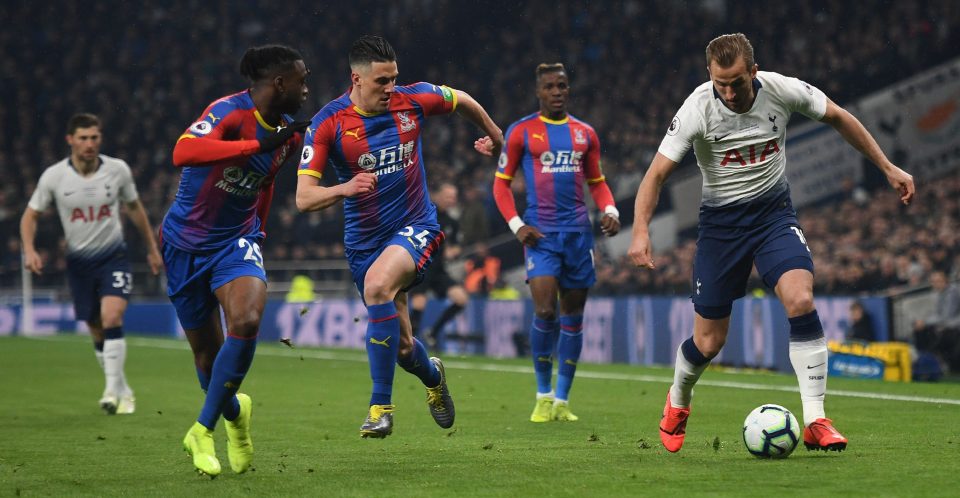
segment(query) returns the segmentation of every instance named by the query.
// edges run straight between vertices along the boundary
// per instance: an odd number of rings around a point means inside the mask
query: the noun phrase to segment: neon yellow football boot
[[[530,417],[530,421],[539,423],[544,422],[548,422],[552,420],[552,409],[554,401],[554,397],[551,392],[550,394],[542,395],[538,393],[536,401],[535,407]]]
[[[572,413],[569,407],[569,402],[562,400],[555,400],[551,408],[551,419],[555,421],[576,421],[580,418]]]
[[[221,473],[221,466],[219,461],[216,456],[213,435],[213,431],[208,429],[198,422],[195,422],[186,435],[183,441],[184,450],[191,456],[194,466],[199,473],[207,475],[211,477],[215,477]]]
[[[253,453],[253,445],[250,433],[250,425],[252,414],[252,400],[248,395],[237,392],[236,396],[239,402],[240,410],[238,417],[232,421],[226,421],[225,425],[228,445],[228,459],[232,470],[237,473],[244,473],[251,467]]]

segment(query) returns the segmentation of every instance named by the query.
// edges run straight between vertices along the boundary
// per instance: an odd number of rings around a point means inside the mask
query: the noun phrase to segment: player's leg
[[[421,335],[421,319],[427,303],[427,296],[419,286],[415,289],[411,289],[408,299],[410,304],[409,309],[409,315],[412,333],[415,337]]]
[[[576,421],[578,417],[571,412],[569,406],[569,395],[583,346],[582,326],[583,322],[583,312],[588,294],[588,289],[596,282],[593,253],[594,240],[591,233],[570,232],[559,234],[563,249],[561,257],[563,265],[559,279],[560,293],[560,329],[556,352],[558,365],[556,391],[556,398],[552,411],[552,420]]]
[[[455,408],[447,386],[442,361],[436,357],[429,357],[426,348],[423,343],[413,336],[407,313],[407,292],[399,291],[394,301],[398,312],[400,323],[400,346],[397,359],[397,364],[406,371],[418,377],[426,388],[428,407],[436,423],[443,428],[448,428],[453,425],[455,416]]]
[[[537,387],[535,407],[529,419],[533,422],[546,422],[552,420],[552,412],[555,395],[552,385],[553,360],[559,336],[559,322],[557,316],[557,295],[560,287],[557,278],[552,275],[534,276],[528,280],[534,306],[534,317],[530,332],[530,346]],[[531,251],[527,250],[528,258]],[[545,262],[548,258],[542,258]]]
[[[813,301],[813,261],[802,231],[793,219],[771,229],[757,257],[757,268],[767,286],[773,287],[785,310],[790,324],[790,336],[789,355],[798,380],[803,410],[804,441],[808,449],[844,450],[848,440],[837,432],[832,423],[825,415],[824,406],[828,369],[828,353],[822,325]]]
[[[108,414],[115,414],[119,395],[112,388],[110,380],[106,373],[103,351],[104,343],[103,329],[99,320],[99,295],[97,291],[97,277],[95,269],[79,260],[68,258],[67,263],[67,278],[74,304],[74,312],[76,320],[82,320],[87,324],[91,337],[97,362],[104,374],[104,388],[97,405]]]
[[[219,305],[210,289],[210,277],[218,255],[196,255],[179,249],[169,244],[162,244],[162,252],[167,278],[167,292],[193,352],[196,371],[202,389],[206,392],[209,386],[215,359],[223,341],[220,325]],[[191,458],[196,471],[212,476],[220,475],[221,466],[216,454],[212,430],[195,421],[182,440],[182,446]]]
[[[392,390],[396,363],[399,357],[401,332],[401,318],[394,300],[401,289],[413,280],[416,269],[414,262],[404,247],[397,245],[388,245],[380,253],[370,256],[375,258],[368,268],[362,270],[362,291],[368,312],[368,324],[365,341],[371,378],[373,385],[368,416],[361,428],[361,436],[381,438],[392,433]]]
[[[588,288],[566,288],[560,287],[560,314],[559,321],[560,327],[556,350],[557,363],[558,363],[555,401],[552,408],[551,419],[561,421],[575,421],[579,418],[571,412],[569,406],[569,395],[573,382],[583,345],[583,313],[588,293]]]
[[[123,330],[123,318],[127,305],[126,296],[104,295],[100,301],[100,318],[104,340],[103,345],[104,367],[108,381],[113,387],[112,391],[118,395],[117,414],[131,414],[135,412],[135,401],[134,394],[127,382],[125,374],[125,364],[127,353],[127,346]]]

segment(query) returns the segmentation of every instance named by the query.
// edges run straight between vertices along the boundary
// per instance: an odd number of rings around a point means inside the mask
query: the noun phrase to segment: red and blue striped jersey
[[[386,112],[371,114],[356,107],[349,98],[349,91],[326,105],[314,116],[305,136],[305,143],[298,172],[320,178],[328,162],[333,167],[339,182],[344,183],[363,171],[377,175],[377,185],[373,192],[344,199],[345,228],[344,243],[347,249],[365,250],[378,247],[393,234],[409,225],[425,221],[436,223],[436,209],[429,197],[422,155],[421,134],[424,117],[453,112],[457,104],[455,91],[447,87],[422,82],[406,86],[397,86]]]
[[[523,215],[523,221],[543,232],[586,232],[592,229],[584,199],[584,181],[591,185],[604,181],[600,163],[600,144],[596,133],[590,125],[569,115],[561,120],[551,120],[535,112],[510,125],[505,135],[505,149],[500,158],[496,177],[511,181],[521,164],[526,183],[527,207]]]
[[[291,154],[295,155],[300,143],[299,135],[295,135],[282,146],[270,152],[245,155],[236,154],[233,158],[197,164],[183,165],[178,189],[174,201],[164,219],[161,230],[162,240],[184,251],[202,253],[216,251],[240,237],[249,236],[263,236],[263,220],[271,198],[274,179],[280,167]],[[177,141],[208,139],[224,141],[254,140],[276,132],[276,128],[266,123],[256,108],[248,90],[215,100]],[[285,114],[282,118],[286,124],[294,120]]]

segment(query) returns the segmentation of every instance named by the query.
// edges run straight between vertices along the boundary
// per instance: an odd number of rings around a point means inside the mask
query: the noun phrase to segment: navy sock
[[[557,354],[558,368],[556,398],[562,400],[568,400],[569,392],[572,384],[583,345],[582,327],[583,315],[578,315],[560,316],[560,332],[557,347]]]
[[[210,381],[210,374],[199,367],[196,367],[197,376],[202,390],[206,393],[209,387]]]
[[[809,313],[788,319],[790,324],[790,340],[800,342],[815,340],[824,337],[823,329],[819,317],[818,313],[815,309]]]
[[[530,339],[531,355],[533,360],[538,393],[547,393],[552,391],[551,382],[553,363],[552,359],[557,341],[559,328],[559,321],[548,321],[535,317],[530,332]]]
[[[685,359],[695,366],[701,366],[709,362],[712,359],[704,356],[700,350],[696,346],[692,336],[681,344],[681,350]]]
[[[419,339],[414,338],[414,348],[410,355],[405,358],[398,358],[397,362],[403,369],[419,378],[425,387],[435,387],[439,385],[441,380],[439,369],[430,361],[425,347]]]
[[[213,430],[219,417],[224,413],[224,409],[233,399],[252,363],[257,343],[256,337],[244,338],[228,335],[215,360],[204,404],[197,421],[209,429]]]
[[[383,304],[371,305],[367,307],[369,320],[365,339],[371,378],[373,382],[373,386],[370,405],[387,405],[391,404],[393,382],[399,347],[400,325],[395,303],[391,301]]]
[[[104,345],[104,341],[94,341],[93,344],[94,347],[96,352],[102,353],[103,351]]]
[[[117,327],[105,328],[103,331],[105,340],[120,339],[124,337],[123,328],[119,326]]]

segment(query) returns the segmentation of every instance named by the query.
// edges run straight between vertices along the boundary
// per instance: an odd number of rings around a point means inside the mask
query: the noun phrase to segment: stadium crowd
[[[538,62],[562,61],[569,69],[573,87],[572,113],[594,125],[603,144],[603,166],[617,199],[629,203],[673,113],[692,88],[706,79],[702,47],[721,31],[743,30],[753,40],[761,68],[802,76],[841,104],[955,56],[960,42],[960,8],[951,0],[845,2],[841,0],[771,3],[759,9],[754,4],[720,0],[677,2],[552,2],[540,0],[493,8],[447,0],[403,0],[395,2],[304,3],[302,8],[281,9],[265,0],[239,2],[180,0],[151,5],[99,0],[91,2],[13,2],[0,5],[6,29],[0,32],[0,44],[8,49],[0,66],[0,89],[7,98],[0,112],[0,239],[6,247],[0,265],[0,287],[11,287],[19,277],[18,219],[43,169],[65,156],[64,127],[68,117],[79,110],[97,113],[104,122],[104,152],[129,162],[151,221],[158,225],[176,190],[178,172],[170,160],[174,142],[210,100],[245,87],[235,63],[246,47],[275,41],[299,47],[310,70],[310,97],[300,117],[307,117],[348,87],[347,49],[357,25],[387,37],[398,50],[401,82],[429,81],[461,88],[475,96],[502,127],[536,109],[532,71]],[[958,181],[923,184],[924,197],[902,217],[885,216],[898,205],[886,192],[871,193],[866,201],[849,200],[800,212],[816,258],[819,292],[843,293],[921,283],[933,267],[957,273],[957,236],[948,228],[958,226]],[[467,246],[506,231],[489,195],[495,166],[471,150],[475,132],[459,120],[427,129],[424,154],[430,183],[453,182],[460,187],[462,228]],[[301,216],[294,207],[294,167],[279,178],[264,251],[269,261],[341,258],[342,213],[338,208]],[[657,272],[619,272],[625,262],[600,262],[598,292],[687,293],[693,242],[658,255],[664,262]],[[37,285],[63,285],[56,273],[65,267],[60,229],[53,212],[47,212],[37,237],[50,270]],[[145,259],[137,236],[128,236],[133,262]],[[58,18],[58,23],[34,24],[31,19]]]

